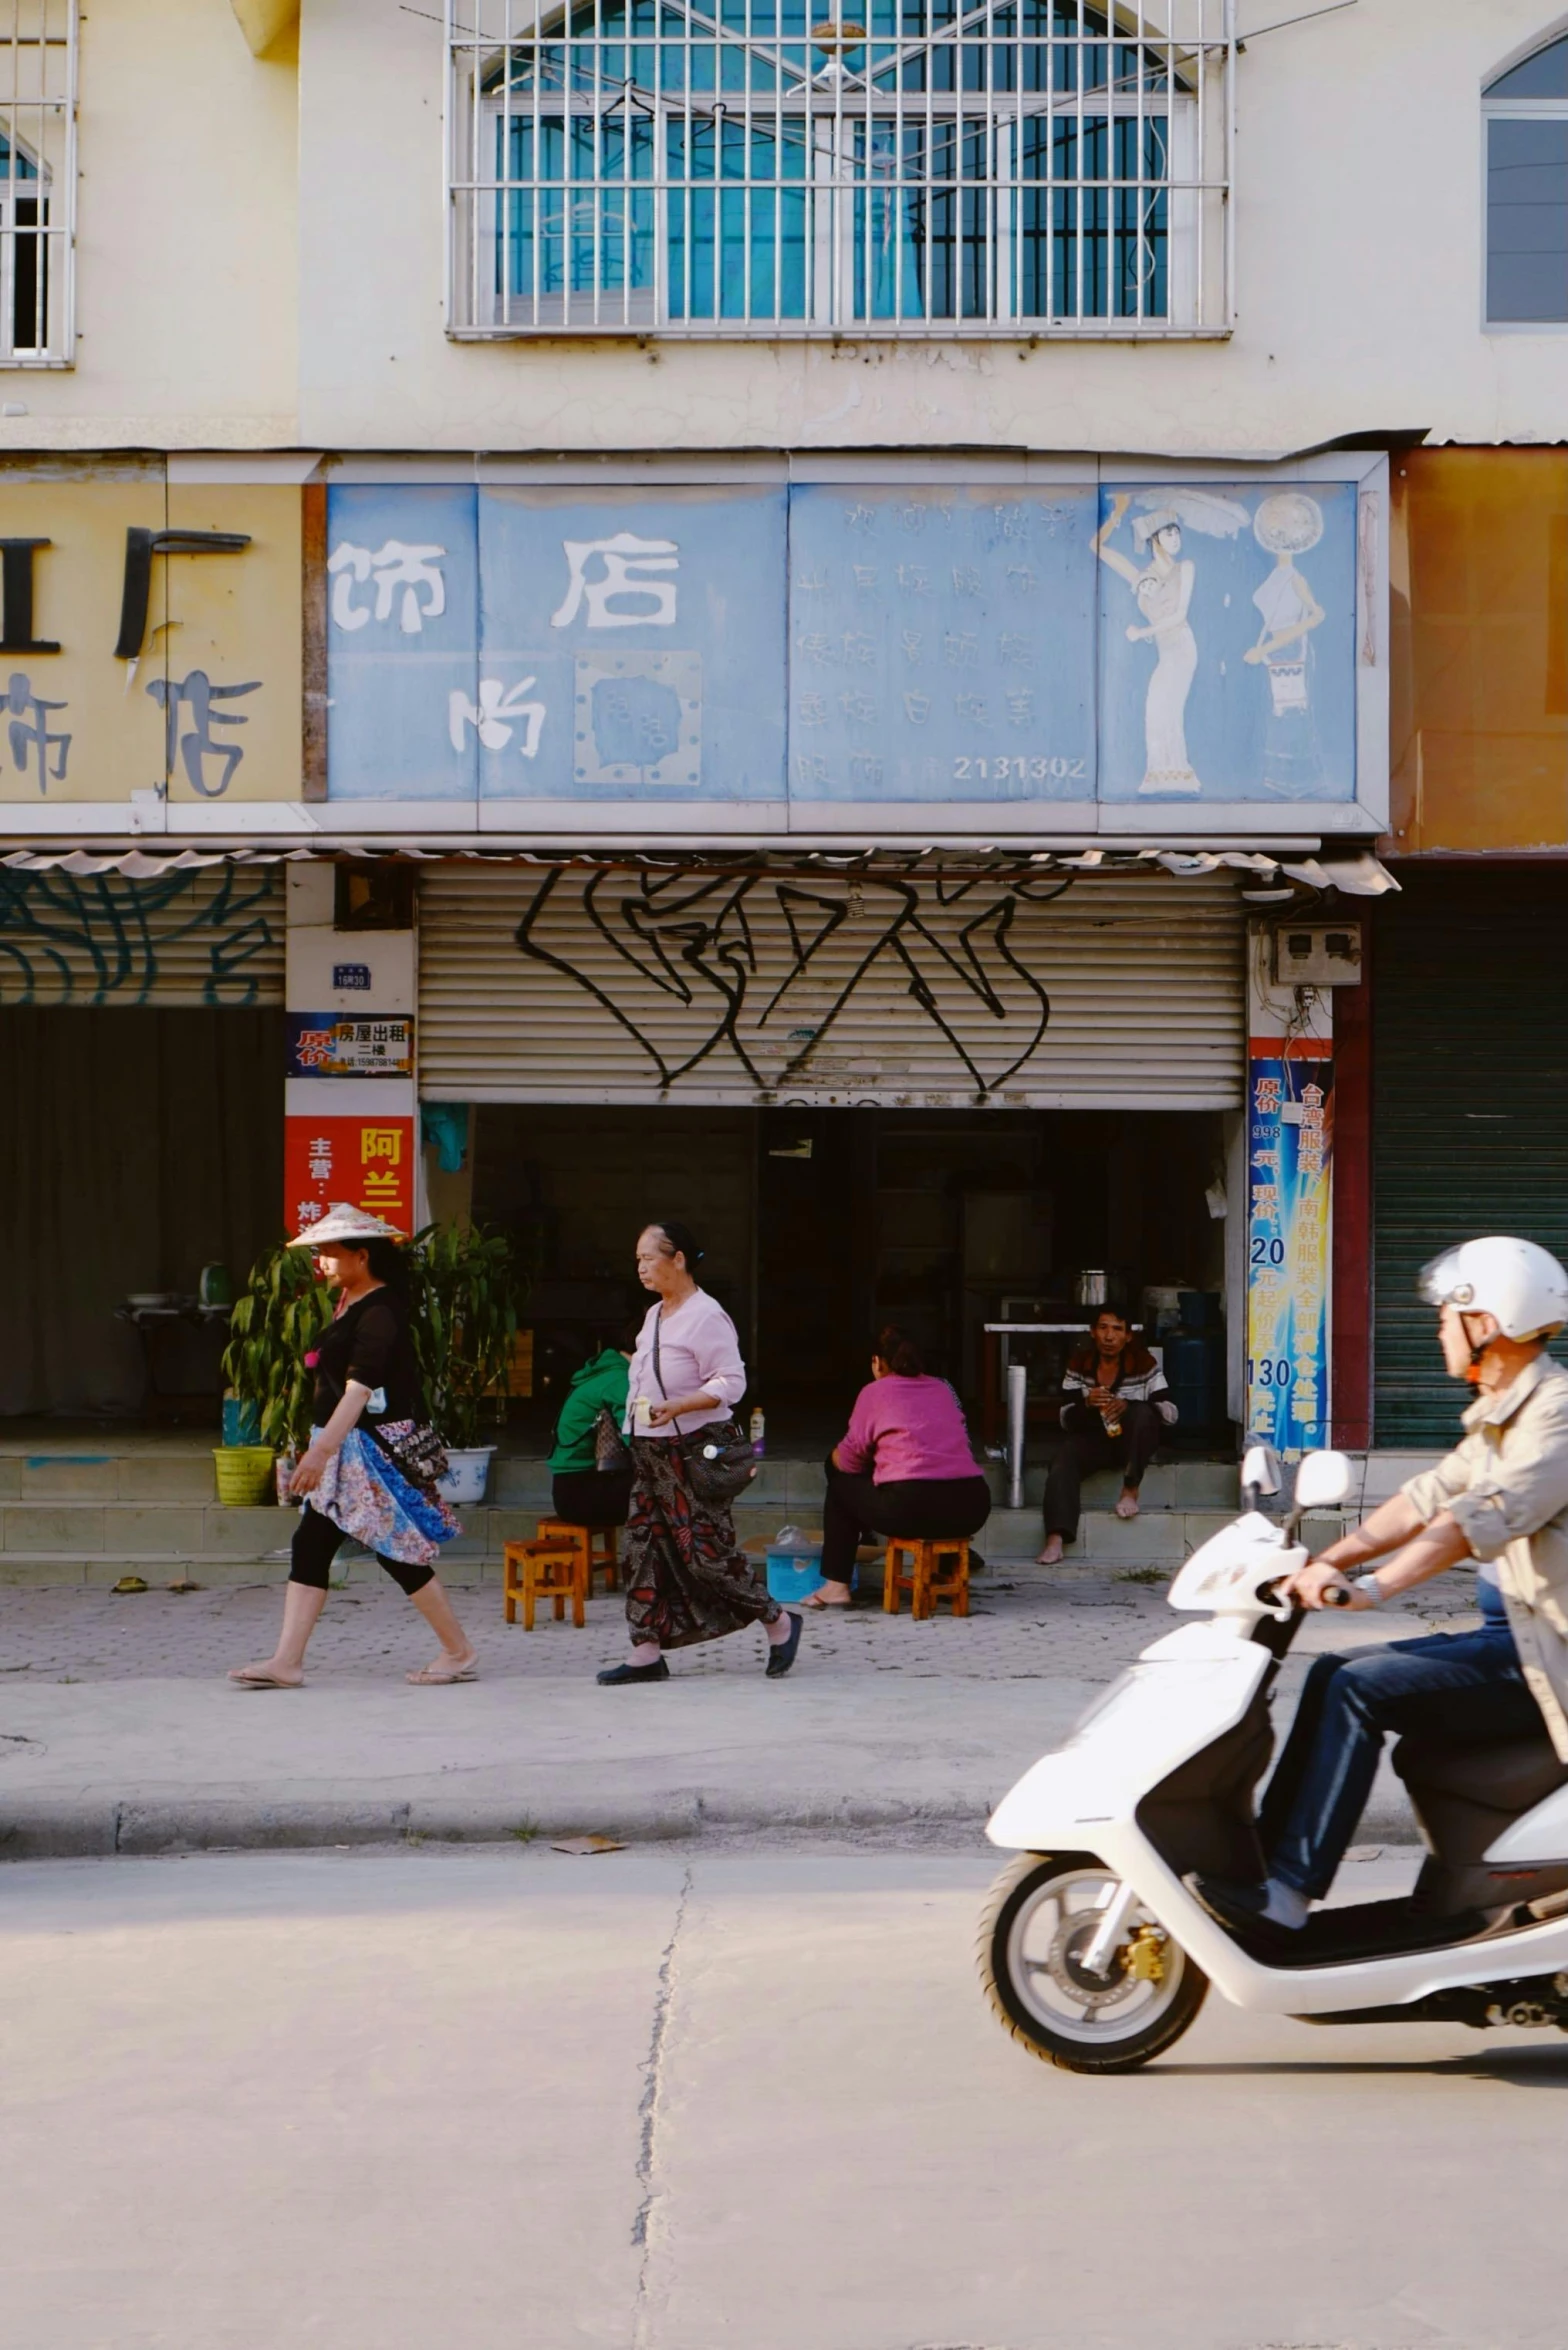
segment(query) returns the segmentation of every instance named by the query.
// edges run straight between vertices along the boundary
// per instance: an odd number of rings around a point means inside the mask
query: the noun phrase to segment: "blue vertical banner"
[[[1095,795],[1093,491],[804,486],[793,491],[790,513],[790,797],[796,801],[888,802],[1092,801]]]
[[[1249,1066],[1248,1149],[1247,1432],[1268,1439],[1287,1458],[1329,1443],[1329,1386],[1333,1065],[1331,1058],[1299,1058],[1268,1040],[1254,1040]]]

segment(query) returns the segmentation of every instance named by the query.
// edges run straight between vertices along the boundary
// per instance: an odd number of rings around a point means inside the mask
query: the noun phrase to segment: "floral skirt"
[[[737,1546],[730,1505],[702,1501],[691,1490],[677,1446],[668,1440],[632,1438],[633,1485],[623,1548],[628,1580],[627,1619],[634,1641],[675,1648],[716,1639],[750,1624],[775,1622],[782,1612]]]
[[[395,1468],[374,1440],[357,1426],[348,1432],[339,1451],[327,1462],[317,1487],[307,1496],[308,1504],[369,1550],[404,1564],[426,1565],[437,1557],[439,1546],[461,1531],[458,1521],[438,1495],[410,1484]]]

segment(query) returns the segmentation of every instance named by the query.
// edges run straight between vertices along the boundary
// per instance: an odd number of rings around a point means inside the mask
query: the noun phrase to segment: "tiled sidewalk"
[[[1049,1572],[999,1573],[975,1584],[970,1618],[954,1620],[945,1609],[929,1623],[884,1615],[879,1605],[808,1615],[800,1669],[802,1676],[900,1673],[911,1678],[1011,1681],[1043,1678],[1104,1679],[1179,1621],[1166,1606],[1164,1570],[1082,1567]],[[14,1590],[0,1597],[0,1717],[7,1684],[211,1678],[270,1651],[281,1608],[277,1586],[249,1586],[174,1594],[159,1588],[126,1597],[95,1589]],[[584,1631],[545,1615],[532,1635],[504,1623],[499,1593],[491,1586],[454,1589],[454,1605],[475,1642],[485,1678],[580,1680],[623,1655],[627,1638],[621,1597],[602,1593],[590,1602]],[[347,1588],[333,1591],[310,1654],[312,1680],[382,1680],[424,1660],[433,1644],[420,1618],[379,1571],[358,1569]],[[757,1635],[744,1634],[680,1654],[673,1667],[680,1674],[753,1674],[761,1651]],[[1377,1629],[1409,1634],[1452,1619],[1465,1598],[1457,1587],[1384,1614]],[[1321,1638],[1350,1630],[1339,1623],[1323,1625]],[[1365,1618],[1357,1618],[1355,1635],[1366,1638]]]

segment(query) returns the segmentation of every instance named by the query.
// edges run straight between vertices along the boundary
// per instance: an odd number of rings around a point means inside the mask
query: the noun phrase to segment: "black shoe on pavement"
[[[1228,1931],[1257,1946],[1280,1950],[1299,1947],[1299,1933],[1264,1915],[1269,1896],[1267,1884],[1250,1884],[1194,1873],[1187,1874],[1184,1882],[1205,1911]]]
[[[786,1641],[769,1646],[766,1673],[767,1678],[781,1678],[789,1672],[795,1660],[802,1634],[803,1616],[795,1610],[785,1610],[790,1617],[792,1628]]]
[[[639,1666],[628,1663],[602,1670],[596,1676],[598,1684],[605,1686],[618,1686],[667,1680],[670,1676],[668,1663],[662,1656],[651,1665]]]

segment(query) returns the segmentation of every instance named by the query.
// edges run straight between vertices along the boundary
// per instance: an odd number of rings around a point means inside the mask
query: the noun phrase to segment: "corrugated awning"
[[[1154,866],[1176,876],[1203,876],[1225,868],[1253,875],[1260,891],[1272,888],[1336,889],[1347,895],[1379,896],[1400,886],[1373,853],[1309,855],[1256,849],[1175,847],[1135,844],[1058,850],[932,847],[807,850],[605,851],[457,847],[441,844],[346,840],[304,848],[234,846],[155,852],[142,845],[95,849],[80,846],[18,849],[0,855],[0,868],[21,872],[62,872],[85,878],[112,873],[142,880],[219,865],[398,857],[418,861],[470,861],[484,864],[583,865],[667,869],[702,866],[753,867],[766,870],[848,872],[871,865],[889,871],[1021,870],[1114,874]]]

